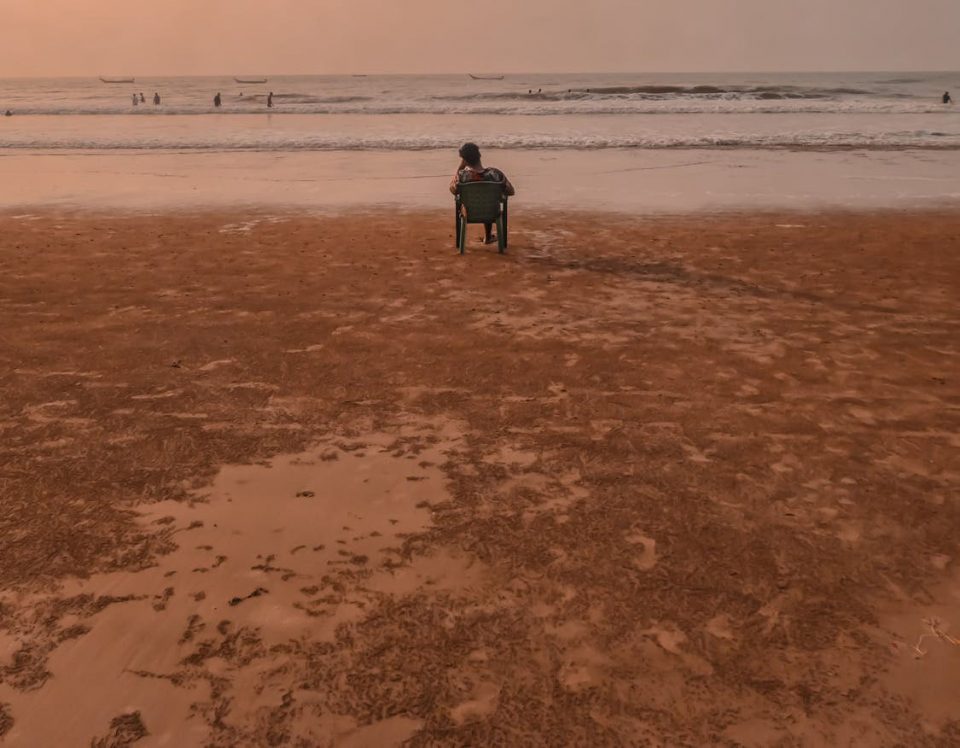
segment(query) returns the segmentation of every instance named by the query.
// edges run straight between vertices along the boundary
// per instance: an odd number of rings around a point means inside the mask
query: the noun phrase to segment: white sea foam
[[[114,150],[141,151],[291,151],[415,151],[458,148],[463,139],[458,133],[398,136],[287,133],[236,133],[231,135],[195,133],[184,136],[147,136],[86,133],[69,137],[24,133],[19,135],[0,136],[0,149],[51,151],[66,150],[91,151]],[[498,148],[515,149],[713,149],[717,148],[798,149],[901,149],[905,148],[960,149],[960,133],[949,134],[919,130],[869,133],[847,132],[807,132],[768,134],[748,133],[738,134],[674,135],[667,133],[636,135],[506,133],[498,137],[494,143]]]
[[[135,107],[109,102],[92,105],[87,103],[26,103],[16,108],[17,115],[52,116],[132,115],[143,117],[183,116],[213,114],[220,116],[269,113],[272,117],[293,114],[352,114],[375,115],[419,114],[508,115],[527,116],[665,114],[867,114],[936,114],[960,127],[960,109],[947,108],[938,103],[890,100],[787,100],[769,101],[749,99],[688,99],[676,98],[656,99],[625,97],[599,97],[574,100],[540,99],[491,100],[486,98],[463,100],[390,100],[335,102],[329,101],[295,101],[279,105],[268,112],[262,104],[240,102],[219,109],[201,103],[173,104],[158,108],[143,106]]]

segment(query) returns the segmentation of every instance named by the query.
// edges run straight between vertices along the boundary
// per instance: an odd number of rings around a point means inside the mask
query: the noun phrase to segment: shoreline
[[[422,218],[452,212],[454,198],[441,190],[436,203],[410,206],[391,202],[361,202],[338,205],[252,202],[218,205],[162,205],[151,208],[108,205],[94,206],[43,202],[19,206],[0,206],[0,218],[69,216],[77,220],[121,218],[131,216],[233,217],[251,212],[266,217],[297,217],[320,220],[362,214],[386,214]],[[854,216],[912,215],[935,213],[951,216],[956,213],[955,200],[946,198],[941,202],[931,201],[916,205],[826,206],[809,205],[800,207],[746,206],[666,210],[651,209],[641,212],[620,208],[599,209],[595,208],[557,207],[524,201],[522,196],[510,198],[511,220],[515,209],[537,220],[556,220],[569,216],[573,219],[595,219],[604,218],[644,222],[702,218],[707,219],[722,219],[726,217],[785,217],[798,215],[835,217]]]
[[[583,151],[510,151],[490,149],[484,162],[502,168],[517,187],[516,209],[567,209],[629,213],[687,213],[764,210],[828,210],[951,207],[960,202],[960,151],[934,155],[927,151],[867,152],[810,152],[739,150]],[[228,210],[240,208],[319,209],[329,212],[364,205],[386,205],[415,211],[448,205],[446,186],[454,166],[448,154],[440,151],[362,152],[321,151],[296,153],[140,153],[135,156],[104,152],[85,155],[8,153],[0,157],[10,177],[0,184],[0,204],[17,211],[29,206],[151,211],[178,209]]]
[[[958,421],[960,340],[960,216],[954,210],[788,211],[635,216],[517,207],[505,257],[471,239],[466,257],[456,256],[448,210],[367,211],[326,216],[242,210],[113,214],[44,212],[37,221],[0,213],[0,320],[3,324],[0,472],[5,483],[0,520],[0,635],[0,727],[13,742],[43,728],[50,740],[144,733],[143,744],[254,744],[278,737],[308,741],[612,742],[914,743],[960,737],[952,706],[959,652],[923,624],[934,614],[948,636],[960,633]],[[76,673],[96,672],[78,711]]]

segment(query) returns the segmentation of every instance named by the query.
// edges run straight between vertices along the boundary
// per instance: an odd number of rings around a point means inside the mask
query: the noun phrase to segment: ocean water
[[[474,79],[466,75],[408,76],[279,76],[260,84],[236,82],[233,78],[137,78],[134,83],[106,83],[94,78],[0,80],[0,112],[9,109],[15,116],[0,119],[0,150],[48,152],[71,151],[276,151],[402,151],[451,149],[468,139],[499,149],[783,149],[960,150],[960,105],[944,106],[939,98],[948,89],[960,96],[960,73],[898,73],[762,74],[632,74],[506,75],[499,79]],[[147,103],[132,106],[131,94],[143,92]],[[212,96],[221,92],[224,106],[215,110]],[[267,110],[266,96],[274,91],[274,108]],[[151,104],[155,91],[163,98],[160,107]]]

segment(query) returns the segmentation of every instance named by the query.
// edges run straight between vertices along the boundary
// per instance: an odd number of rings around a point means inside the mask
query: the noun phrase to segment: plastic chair
[[[462,255],[465,251],[467,224],[494,223],[497,228],[498,251],[503,254],[508,246],[508,198],[504,193],[503,182],[477,181],[460,184],[455,201],[455,229],[456,245]]]

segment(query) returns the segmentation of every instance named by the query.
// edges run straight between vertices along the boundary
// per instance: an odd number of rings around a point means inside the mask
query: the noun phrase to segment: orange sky
[[[0,0],[4,32],[0,50],[0,77],[27,75],[306,73],[388,72],[682,71],[699,70],[960,69],[960,0],[486,0],[475,3],[458,0]]]

